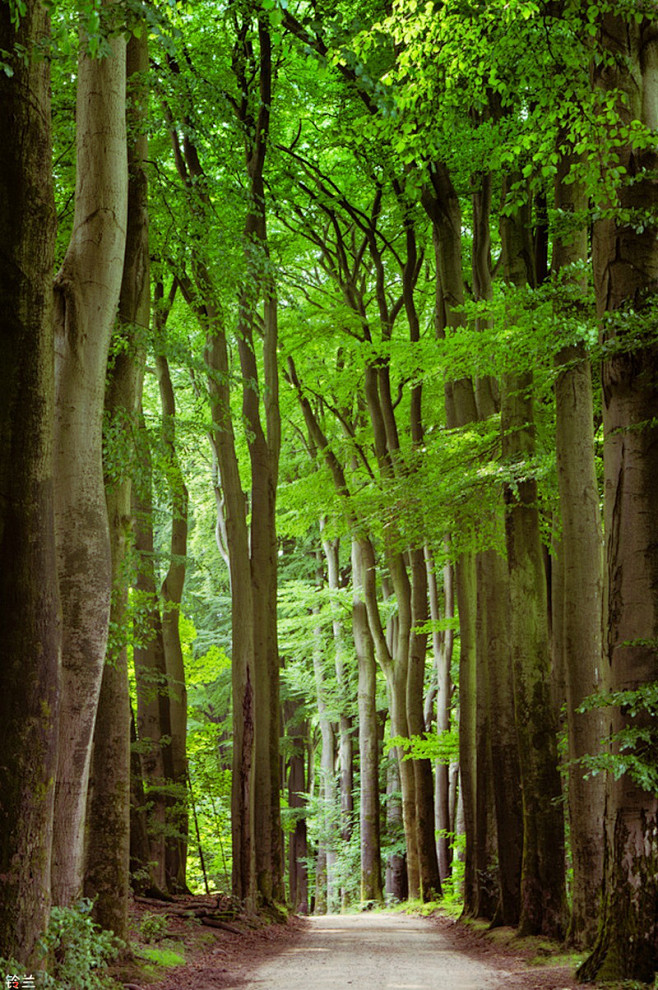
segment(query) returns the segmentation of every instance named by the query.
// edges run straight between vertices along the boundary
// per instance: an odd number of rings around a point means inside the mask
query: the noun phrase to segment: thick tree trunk
[[[0,559],[0,868],[0,943],[4,957],[17,959],[32,970],[41,967],[36,942],[47,926],[50,903],[51,842],[59,708],[60,646],[54,531],[53,480],[53,434],[54,400],[52,302],[55,220],[51,160],[49,62],[35,56],[35,45],[49,45],[49,23],[43,4],[30,0],[17,28],[12,24],[9,5],[0,7],[0,47],[14,74],[0,73],[0,167],[3,179],[0,207],[0,322],[4,349],[0,375]],[[20,44],[26,57],[14,51]]]
[[[379,731],[376,704],[376,662],[372,637],[368,623],[367,610],[362,594],[363,580],[363,567],[358,541],[353,539],[352,546],[353,601],[352,618],[353,635],[358,665],[359,754],[360,758],[360,831],[361,853],[361,902],[379,902],[383,900],[380,837],[379,760]]]
[[[653,147],[635,149],[630,145],[620,148],[617,155],[632,181],[620,189],[620,205],[631,219],[627,227],[612,215],[595,223],[593,248],[595,289],[606,354],[602,370],[604,413],[605,520],[607,580],[604,619],[604,655],[611,691],[631,691],[658,680],[658,548],[655,523],[658,516],[658,428],[656,418],[658,406],[658,348],[653,327],[658,278],[658,247],[653,223],[646,224],[647,213],[655,217],[658,200],[658,156]],[[658,966],[658,801],[655,793],[646,792],[628,772],[617,780],[609,779],[607,800],[602,922],[594,951],[581,970],[582,979],[652,981]],[[602,16],[601,31],[604,59],[594,70],[594,84],[607,91],[619,90],[627,99],[617,106],[626,124],[634,118],[653,130],[658,126],[658,25],[656,21],[628,19],[609,13]],[[632,727],[647,729],[652,740],[648,754],[636,753],[655,767],[655,718],[642,711],[633,719],[630,709],[614,708],[611,719],[613,732]],[[632,223],[637,210],[641,225]]]
[[[476,606],[477,601],[475,554],[465,552],[455,564],[455,581],[460,629],[460,775],[466,837],[464,894],[464,914],[475,914],[477,899],[477,878],[475,866],[476,826]],[[423,193],[422,202],[432,222],[437,272],[436,301],[436,336],[443,337],[447,327],[454,329],[464,325],[465,317],[460,308],[464,302],[461,238],[461,212],[458,198],[447,168],[441,163],[434,163],[430,173],[431,183]],[[473,384],[467,378],[445,384],[446,419],[449,429],[456,429],[477,420],[478,414]]]
[[[508,374],[504,379],[501,419],[503,438],[503,455],[512,470],[518,470],[518,482],[505,488],[506,534],[509,577],[509,626],[514,682],[515,710],[523,800],[523,849],[520,932],[563,938],[567,922],[564,851],[564,827],[561,803],[561,785],[557,763],[557,728],[550,690],[550,663],[545,569],[540,537],[536,482],[527,463],[534,450],[532,373]],[[528,247],[529,217],[522,210],[501,221],[505,275],[510,284],[526,285],[531,254]]]
[[[111,580],[111,564],[102,462],[102,420],[108,348],[119,299],[126,239],[127,177],[125,110],[125,38],[112,38],[106,58],[92,58],[84,53],[85,42],[82,38],[78,73],[77,126],[77,169],[74,222],[71,241],[56,281],[56,381],[55,486],[58,569],[62,607],[63,683],[53,845],[52,881],[55,904],[70,905],[82,892],[84,822],[91,746],[108,633]]]
[[[603,713],[597,708],[580,714],[577,710],[586,697],[601,692],[603,672],[601,629],[603,574],[602,533],[594,452],[594,436],[591,364],[585,343],[573,343],[561,349],[556,358],[556,453],[562,530],[560,552],[562,598],[556,611],[562,625],[556,637],[561,650],[566,693],[569,748],[568,800],[573,871],[572,902],[569,941],[576,946],[592,945],[596,936],[603,869],[603,822],[606,782],[602,774],[586,777],[586,770],[576,762],[599,751],[605,729]],[[568,266],[587,261],[587,231],[584,225],[587,198],[578,183],[563,183],[571,161],[563,158],[556,183],[556,206],[566,224],[571,216],[572,231],[553,243],[553,270],[558,283],[557,315],[562,324],[580,320],[580,299],[587,295],[582,275],[574,275]]]
[[[482,608],[486,617],[487,652],[485,661],[489,697],[491,758],[493,770],[494,796],[498,842],[498,865],[500,892],[500,919],[503,924],[514,926],[518,924],[521,910],[521,869],[523,849],[523,825],[518,744],[514,716],[514,694],[509,635],[508,590],[508,568],[506,559],[493,549],[480,553],[480,567],[487,570],[487,578],[481,582],[481,592],[485,601],[478,600],[478,609]]]

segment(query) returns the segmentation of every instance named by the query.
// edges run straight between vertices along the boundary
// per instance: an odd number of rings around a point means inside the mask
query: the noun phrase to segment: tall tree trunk
[[[460,630],[460,775],[466,837],[464,892],[464,912],[468,915],[475,913],[477,898],[477,876],[475,867],[476,735],[476,612],[477,603],[475,554],[465,552],[455,563],[455,582]],[[436,328],[438,337],[444,336],[446,328],[459,328],[466,320],[460,309],[464,302],[461,239],[461,212],[457,195],[446,167],[437,161],[430,170],[430,183],[423,192],[422,203],[432,222],[437,272],[436,297]],[[449,429],[457,429],[478,419],[473,383],[468,378],[446,383],[445,390],[446,419]]]
[[[169,566],[161,587],[162,609],[162,634],[167,676],[171,731],[172,787],[168,816],[168,834],[165,852],[165,868],[168,889],[173,893],[187,892],[186,873],[186,859],[188,830],[187,769],[186,737],[187,733],[187,696],[184,665],[179,625],[181,602],[186,573],[188,494],[176,449],[175,428],[176,408],[174,391],[167,359],[164,355],[158,355],[156,361],[162,409],[163,436],[166,454],[166,473],[171,499],[172,512]]]
[[[59,709],[60,645],[54,527],[53,483],[54,357],[52,318],[52,272],[54,260],[55,215],[51,163],[49,60],[36,57],[36,46],[49,45],[49,21],[43,4],[30,0],[16,27],[8,3],[0,7],[0,47],[13,74],[0,73],[0,163],[4,187],[0,199],[0,321],[4,346],[0,377],[0,556],[3,562],[0,571],[0,943],[4,957],[17,959],[31,969],[40,968],[37,940],[47,926],[50,903],[51,843]]]
[[[595,289],[605,348],[603,369],[606,566],[606,607],[604,613],[604,656],[611,691],[631,691],[658,680],[658,545],[656,539],[658,455],[658,383],[655,372],[658,365],[654,310],[658,283],[658,249],[653,222],[647,225],[646,215],[655,216],[658,203],[657,156],[653,144],[636,148],[629,144],[618,149],[619,160],[631,180],[620,189],[620,208],[630,219],[626,225],[611,212],[595,224],[593,247]],[[595,949],[580,971],[583,979],[651,981],[658,967],[658,799],[627,772],[616,781],[610,774],[607,793],[602,920]],[[604,59],[594,67],[594,83],[606,93],[617,91],[626,97],[617,107],[626,127],[634,119],[653,130],[658,126],[658,22],[605,13],[600,24]],[[648,760],[655,769],[655,717],[641,711],[634,719],[632,709],[614,707],[611,718],[613,732],[632,727],[649,731],[652,742]],[[635,210],[642,223],[633,223]]]
[[[53,845],[52,879],[54,903],[70,905],[82,892],[84,822],[91,747],[107,641],[110,608],[111,564],[102,462],[102,420],[108,349],[119,298],[125,250],[127,202],[127,159],[125,116],[125,38],[111,38],[107,57],[93,58],[87,55],[85,38],[81,39],[76,117],[77,135],[77,171],[73,233],[64,261],[56,280],[56,372],[55,491],[58,570],[62,608],[62,634],[63,680]]]
[[[373,641],[368,623],[367,610],[362,594],[363,580],[363,567],[358,541],[353,538],[352,547],[353,600],[352,618],[353,634],[358,666],[358,687],[360,786],[361,902],[379,902],[383,900],[380,836],[379,764],[379,732],[376,705],[376,664]]]
[[[254,838],[254,797],[255,793],[254,758],[255,733],[254,668],[254,630],[250,618],[253,614],[251,569],[245,499],[242,488],[231,417],[229,360],[226,335],[214,306],[206,304],[204,316],[207,334],[206,357],[213,426],[212,435],[223,496],[223,527],[226,534],[229,553],[232,612],[232,656],[233,752],[231,814],[232,840],[232,887],[234,896],[245,902],[248,910],[256,910],[256,873]]]
[[[318,856],[324,867],[324,878],[318,870],[318,884],[323,880],[327,892],[321,897],[326,911],[331,913],[338,907],[335,877],[338,839],[337,830],[338,819],[336,777],[336,737],[334,727],[329,715],[327,699],[327,689],[323,666],[324,662],[323,635],[322,630],[319,625],[314,632],[313,661],[321,742],[320,763],[320,832]],[[317,561],[317,573],[318,583],[322,582],[324,578],[320,554],[318,550]],[[316,913],[320,910],[316,902]]]
[[[111,930],[120,938],[126,938],[128,922],[130,840],[130,707],[127,656],[127,613],[131,538],[131,471],[135,458],[134,446],[144,357],[138,342],[150,319],[147,181],[143,163],[147,156],[147,140],[141,132],[146,96],[144,81],[148,66],[147,36],[130,38],[127,50],[127,75],[135,86],[133,102],[128,105],[127,119],[137,137],[128,152],[129,173],[127,239],[119,306],[119,321],[114,352],[106,387],[105,410],[109,423],[109,448],[105,466],[112,572],[111,628],[116,631],[110,641],[103,672],[95,730],[89,792],[85,877],[85,894],[94,900],[94,918],[101,927]]]
[[[352,834],[353,816],[353,732],[352,719],[348,710],[352,702],[345,660],[345,632],[338,602],[334,599],[332,603],[332,625],[334,648],[336,680],[338,691],[340,709],[338,719],[338,751],[339,787],[341,818],[340,833],[343,842],[348,842]],[[327,580],[330,594],[336,595],[340,588],[339,557],[339,540],[323,538],[322,543],[327,569]],[[345,886],[341,890],[341,907],[346,907],[348,902]],[[320,530],[324,529],[323,522]]]
[[[435,629],[432,634],[433,648],[437,673],[437,734],[450,732],[451,722],[452,680],[451,674],[454,634],[452,629],[447,625],[443,633]],[[450,836],[452,831],[449,808],[449,763],[440,760],[435,767],[435,820],[437,832],[437,853],[440,877],[442,881],[450,875],[452,858]],[[440,616],[438,584],[430,550],[426,548],[425,555],[428,577],[430,616],[434,624],[439,623]],[[454,618],[453,570],[449,564],[444,567],[444,612],[447,624]]]
[[[504,376],[501,421],[503,436],[503,455],[512,470],[519,471],[516,484],[506,486],[506,535],[509,577],[509,626],[513,665],[516,722],[519,749],[523,803],[523,861],[522,866],[520,931],[525,934],[542,934],[561,939],[567,926],[564,851],[564,827],[561,803],[561,786],[557,762],[557,729],[550,689],[550,659],[545,574],[537,505],[537,485],[527,462],[534,450],[534,420],[531,372]],[[510,284],[521,286],[527,283],[532,253],[528,246],[529,212],[519,210],[501,222],[505,275]]]
[[[602,532],[594,452],[593,404],[590,359],[585,342],[575,342],[561,349],[556,356],[556,453],[562,530],[560,552],[562,599],[557,610],[562,625],[557,639],[561,647],[566,694],[569,747],[568,800],[573,871],[572,902],[569,941],[576,946],[592,945],[596,936],[603,869],[603,821],[606,783],[603,774],[586,777],[586,770],[576,761],[598,752],[606,729],[600,708],[581,713],[577,710],[587,697],[601,691],[603,670],[601,623],[603,577]],[[587,263],[586,195],[578,182],[563,183],[572,161],[567,155],[561,159],[556,185],[556,207],[562,215],[562,224],[570,223],[571,229],[553,245],[553,269],[557,284],[557,316],[561,323],[580,320],[581,300],[586,294],[584,276],[569,270],[570,265]]]
[[[251,530],[250,534],[253,626],[255,713],[257,721],[254,756],[255,787],[259,798],[255,808],[254,835],[258,892],[264,904],[284,903],[282,837],[280,820],[279,769],[280,716],[279,711],[279,661],[277,635],[277,571],[276,494],[281,437],[278,378],[278,301],[270,264],[265,205],[264,165],[268,146],[273,75],[272,52],[268,13],[257,11],[258,52],[258,92],[250,101],[252,44],[246,19],[235,47],[233,65],[243,97],[237,114],[245,136],[245,161],[249,190],[249,208],[245,222],[243,240],[247,277],[240,292],[237,340],[243,383],[242,404],[251,468]],[[262,369],[260,373],[253,340],[263,331]],[[257,317],[256,308],[260,297],[263,303],[262,323]]]

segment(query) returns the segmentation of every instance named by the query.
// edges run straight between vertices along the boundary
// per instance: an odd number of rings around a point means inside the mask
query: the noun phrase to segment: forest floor
[[[525,990],[577,990],[581,985],[574,980],[575,956],[560,953],[560,947],[541,939],[518,939],[510,929],[501,928],[490,931],[478,924],[462,923],[441,912],[426,918],[399,912],[372,912],[305,918],[293,917],[284,924],[263,925],[239,916],[217,929],[211,920],[174,914],[163,904],[136,904],[134,918],[134,945],[141,960],[138,966],[128,965],[115,972],[118,979],[131,990],[303,990],[313,989],[339,990],[352,986],[361,990]],[[204,898],[178,898],[175,910],[203,907],[210,903]]]

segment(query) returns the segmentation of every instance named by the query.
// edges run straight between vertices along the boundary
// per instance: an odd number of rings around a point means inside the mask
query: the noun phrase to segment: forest
[[[125,938],[131,898],[221,891],[247,912],[278,918],[406,901],[459,900],[463,915],[562,941],[587,953],[579,979],[654,983],[658,952],[658,5],[647,0],[0,0],[0,29],[0,458],[0,958],[40,973],[50,916],[86,900],[99,927]]]

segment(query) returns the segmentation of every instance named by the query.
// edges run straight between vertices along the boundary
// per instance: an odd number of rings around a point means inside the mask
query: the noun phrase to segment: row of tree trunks
[[[35,46],[49,45],[49,21],[43,4],[28,0],[17,27],[9,4],[0,7],[0,46],[12,72],[0,73],[0,165],[4,179],[0,196],[0,323],[5,350],[0,368],[0,551],[0,781],[0,940],[3,956],[21,961],[31,970],[39,967],[37,943],[47,924],[50,906],[50,846],[57,753],[60,669],[60,641],[55,552],[53,484],[54,344],[52,317],[52,274],[54,262],[55,213],[51,163],[50,66],[48,60],[34,58]]]

